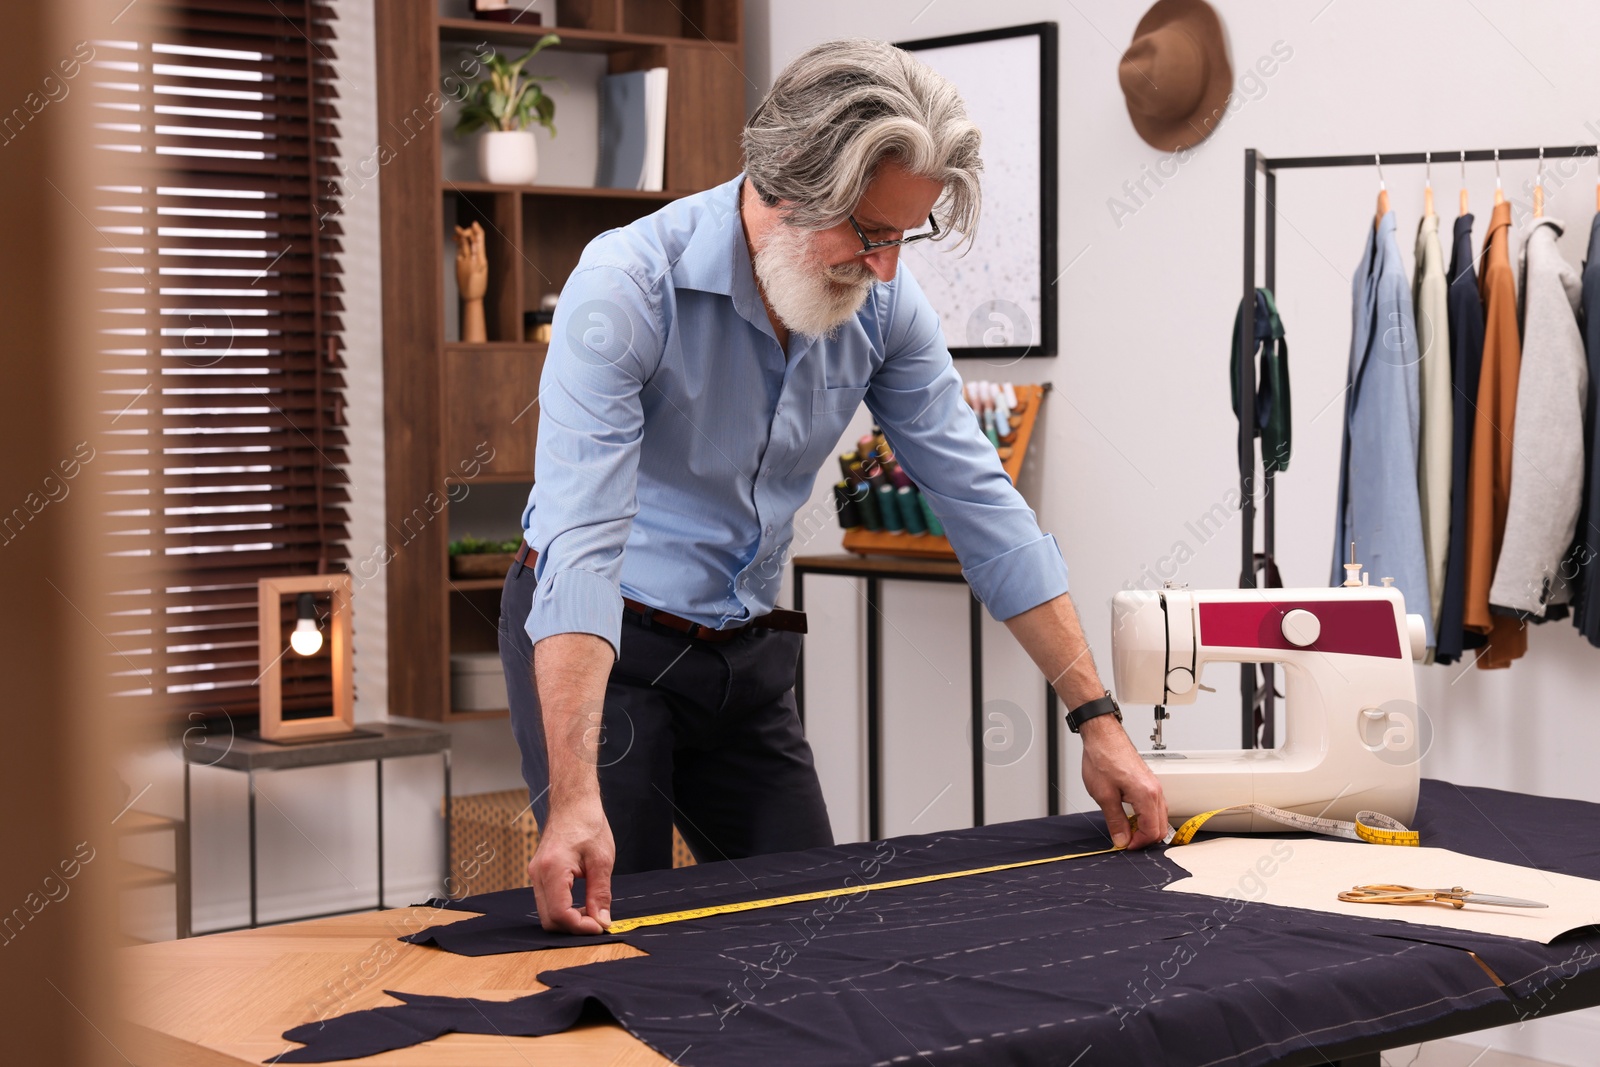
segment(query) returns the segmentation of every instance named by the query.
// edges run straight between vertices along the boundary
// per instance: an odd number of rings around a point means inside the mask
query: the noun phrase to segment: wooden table
[[[641,954],[622,944],[472,958],[396,941],[396,937],[475,914],[422,907],[410,907],[144,945],[122,950],[124,1025],[116,1036],[117,1047],[137,1067],[254,1067],[295,1046],[280,1035],[293,1026],[353,1010],[395,1003],[381,991],[390,987],[416,993],[507,1000],[545,989],[533,976],[544,970]],[[537,1038],[450,1034],[423,1045],[344,1063],[376,1067],[526,1067],[530,1064],[636,1067],[670,1062],[614,1024],[582,1024],[563,1034]]]

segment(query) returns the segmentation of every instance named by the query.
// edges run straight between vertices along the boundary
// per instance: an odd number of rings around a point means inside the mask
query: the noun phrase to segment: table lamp
[[[258,580],[259,638],[260,735],[263,740],[279,742],[309,741],[347,735],[353,732],[353,668],[351,652],[352,583],[346,574],[311,575]],[[285,636],[284,598],[293,596],[295,623]],[[285,716],[285,677],[290,682],[290,716]],[[327,686],[326,706],[320,700],[322,687]]]

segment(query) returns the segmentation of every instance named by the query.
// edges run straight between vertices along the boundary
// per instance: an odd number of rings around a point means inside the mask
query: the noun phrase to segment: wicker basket
[[[537,845],[538,831],[525,788],[453,797],[452,808],[450,884],[446,887],[451,897],[459,897],[528,886],[527,868]],[[696,862],[676,828],[673,832],[673,867],[691,866]]]

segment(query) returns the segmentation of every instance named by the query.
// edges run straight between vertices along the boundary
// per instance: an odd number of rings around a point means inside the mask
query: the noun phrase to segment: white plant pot
[[[535,138],[531,130],[514,131],[487,131],[480,134],[477,147],[478,165],[482,180],[495,184],[521,185],[532,183],[537,175],[538,162]]]

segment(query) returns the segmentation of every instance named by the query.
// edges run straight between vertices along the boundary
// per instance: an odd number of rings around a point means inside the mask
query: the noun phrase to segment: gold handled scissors
[[[1438,903],[1461,909],[1468,903],[1522,908],[1547,908],[1548,904],[1524,899],[1473,892],[1458,886],[1447,889],[1423,889],[1391,884],[1360,885],[1338,894],[1338,899],[1345,902],[1406,905]]]

